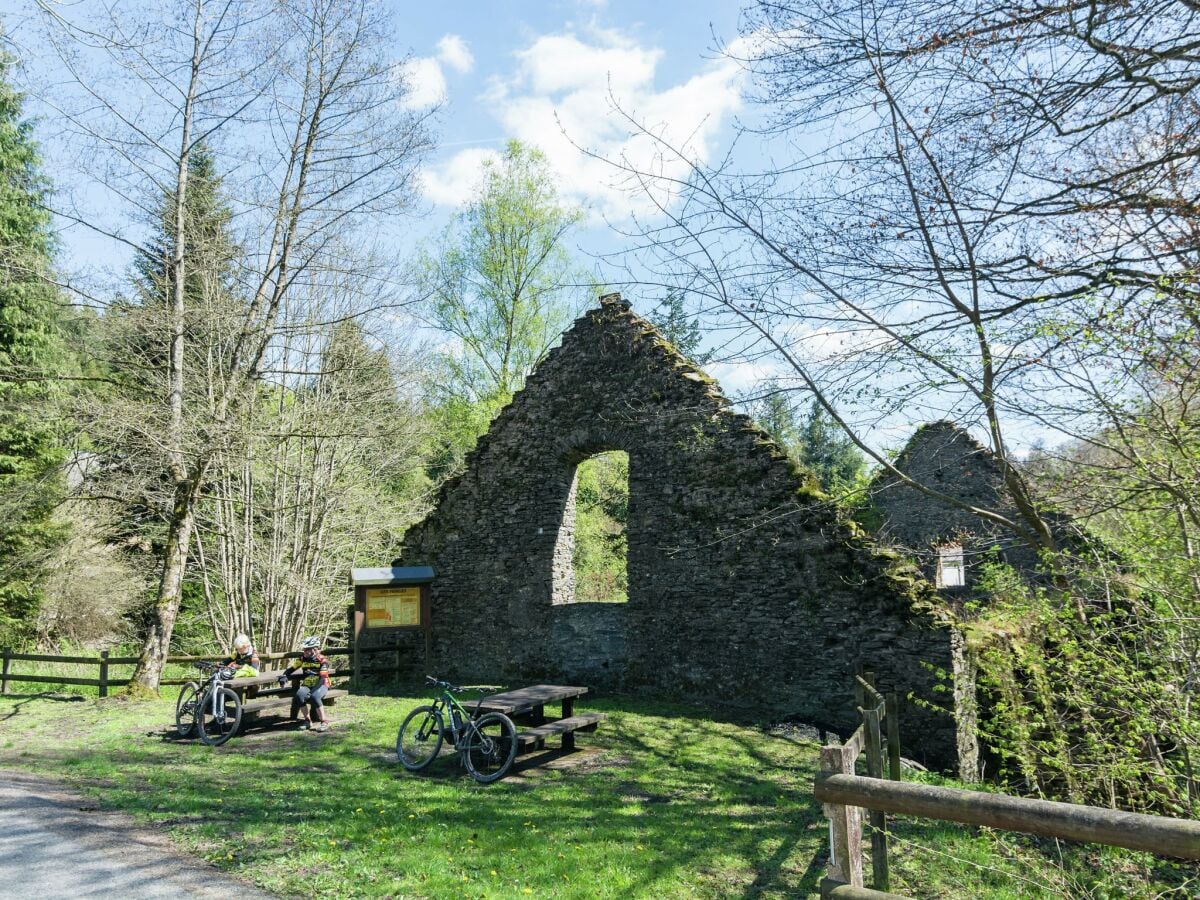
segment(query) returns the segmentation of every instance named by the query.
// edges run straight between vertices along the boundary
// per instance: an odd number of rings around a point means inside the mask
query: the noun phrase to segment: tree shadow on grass
[[[3,695],[5,700],[17,700],[12,709],[0,717],[0,721],[5,721],[18,715],[23,707],[36,700],[47,700],[64,703],[85,702],[88,698],[80,695],[49,692],[40,692],[36,693],[11,693]]]
[[[286,860],[298,854],[324,855],[351,873],[374,872],[393,892],[438,895],[438,886],[412,880],[433,854],[474,877],[519,870],[541,894],[583,895],[585,879],[620,879],[624,895],[653,896],[695,888],[700,894],[727,896],[801,896],[816,891],[825,836],[820,810],[811,797],[812,761],[790,763],[791,746],[765,739],[761,731],[707,721],[695,712],[668,721],[626,711],[609,699],[610,718],[573,753],[553,748],[523,755],[514,774],[491,785],[476,785],[449,750],[426,773],[411,774],[396,763],[392,748],[368,736],[381,733],[381,722],[308,736],[288,730],[252,743],[236,737],[220,748],[167,739],[174,728],[150,733],[163,740],[64,748],[74,778],[106,778],[104,802],[178,829],[187,841],[229,850],[220,865],[294,890]],[[796,747],[797,753],[813,758],[812,748]]]

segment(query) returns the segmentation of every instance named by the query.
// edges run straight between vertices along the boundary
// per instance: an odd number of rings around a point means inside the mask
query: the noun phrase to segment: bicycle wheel
[[[241,703],[236,693],[229,688],[219,688],[223,706],[220,714],[215,713],[213,699],[211,691],[205,693],[196,711],[196,721],[202,742],[208,745],[215,746],[222,744],[235,734],[240,726],[242,715]]]
[[[516,753],[517,745],[516,729],[510,718],[502,713],[493,712],[484,715],[473,723],[468,734],[465,760],[468,771],[477,782],[486,784],[503,777],[511,766]]]
[[[399,761],[409,771],[420,771],[429,766],[439,753],[443,742],[443,723],[441,715],[434,707],[426,705],[418,707],[410,712],[399,729],[396,744],[396,750]]]
[[[200,685],[195,682],[187,682],[181,689],[176,706],[176,730],[179,737],[187,737],[195,731],[195,716],[197,703],[200,693]]]

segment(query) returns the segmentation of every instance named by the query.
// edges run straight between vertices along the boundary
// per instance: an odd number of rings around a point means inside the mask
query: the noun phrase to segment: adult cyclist
[[[300,645],[301,657],[298,663],[285,669],[279,680],[283,684],[295,673],[302,675],[302,681],[295,696],[299,714],[302,720],[301,729],[312,728],[317,731],[326,731],[330,725],[322,701],[329,689],[330,681],[330,669],[328,661],[320,652],[320,641],[315,635],[304,639]]]

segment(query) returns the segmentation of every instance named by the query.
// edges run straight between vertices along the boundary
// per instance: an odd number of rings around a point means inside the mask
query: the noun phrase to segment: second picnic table
[[[489,712],[501,712],[519,721],[517,738],[519,745],[532,745],[536,748],[544,747],[545,738],[556,734],[562,736],[562,750],[575,750],[575,731],[594,731],[604,714],[594,713],[574,714],[574,700],[588,693],[588,687],[577,686],[538,684],[492,695],[466,705],[476,717]],[[545,706],[552,703],[561,703],[561,716],[556,719],[546,719]]]

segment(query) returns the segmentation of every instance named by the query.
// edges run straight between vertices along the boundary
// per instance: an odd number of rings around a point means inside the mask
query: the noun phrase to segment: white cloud
[[[406,107],[413,109],[424,109],[444,103],[448,98],[448,90],[443,65],[459,73],[467,73],[474,67],[474,59],[465,41],[459,35],[447,34],[437,43],[437,56],[413,57],[401,65],[399,74],[408,84],[410,91],[405,103]]]
[[[447,34],[441,38],[437,45],[438,54],[436,58],[452,69],[463,74],[468,73],[474,68],[474,58],[469,49],[467,44],[460,36],[453,34]]]
[[[453,207],[461,206],[470,198],[481,180],[484,162],[488,160],[500,160],[500,154],[497,150],[485,148],[470,148],[457,153],[440,165],[427,167],[422,176],[422,190],[426,197],[436,204]]]
[[[549,94],[601,89],[610,81],[615,89],[635,88],[652,82],[656,67],[664,54],[661,49],[645,49],[631,45],[611,32],[602,32],[598,35],[602,44],[587,44],[573,34],[543,35],[527,48],[516,53],[518,61],[518,83],[536,94]]]
[[[424,109],[443,103],[447,98],[447,84],[440,64],[437,59],[430,57],[415,57],[404,62],[401,67],[401,75],[410,87],[405,106],[414,109]]]
[[[854,323],[841,328],[828,327],[806,330],[792,337],[792,351],[812,362],[827,364],[852,361],[863,356],[873,356],[884,352],[893,347],[896,341],[884,331],[867,323]]]
[[[793,373],[784,363],[774,360],[764,359],[757,361],[735,361],[716,363],[705,366],[705,371],[719,382],[725,395],[743,395],[762,388],[763,383]]]
[[[604,159],[623,160],[640,171],[653,170],[672,177],[685,174],[686,160],[663,159],[653,139],[635,133],[621,112],[631,115],[648,130],[700,162],[708,159],[722,127],[741,104],[742,69],[730,59],[700,61],[700,72],[679,83],[661,88],[654,82],[665,51],[639,45],[636,40],[616,30],[593,29],[584,33],[571,32],[538,36],[515,54],[516,68],[508,77],[494,78],[482,99],[508,135],[540,148],[547,156],[567,197],[617,221],[651,208],[647,197],[627,194],[618,185],[620,173]],[[462,196],[461,185],[451,189],[445,179],[453,172],[465,172],[465,163],[480,152],[468,149],[445,165],[438,180],[445,196]],[[584,147],[601,159],[579,152]]]

